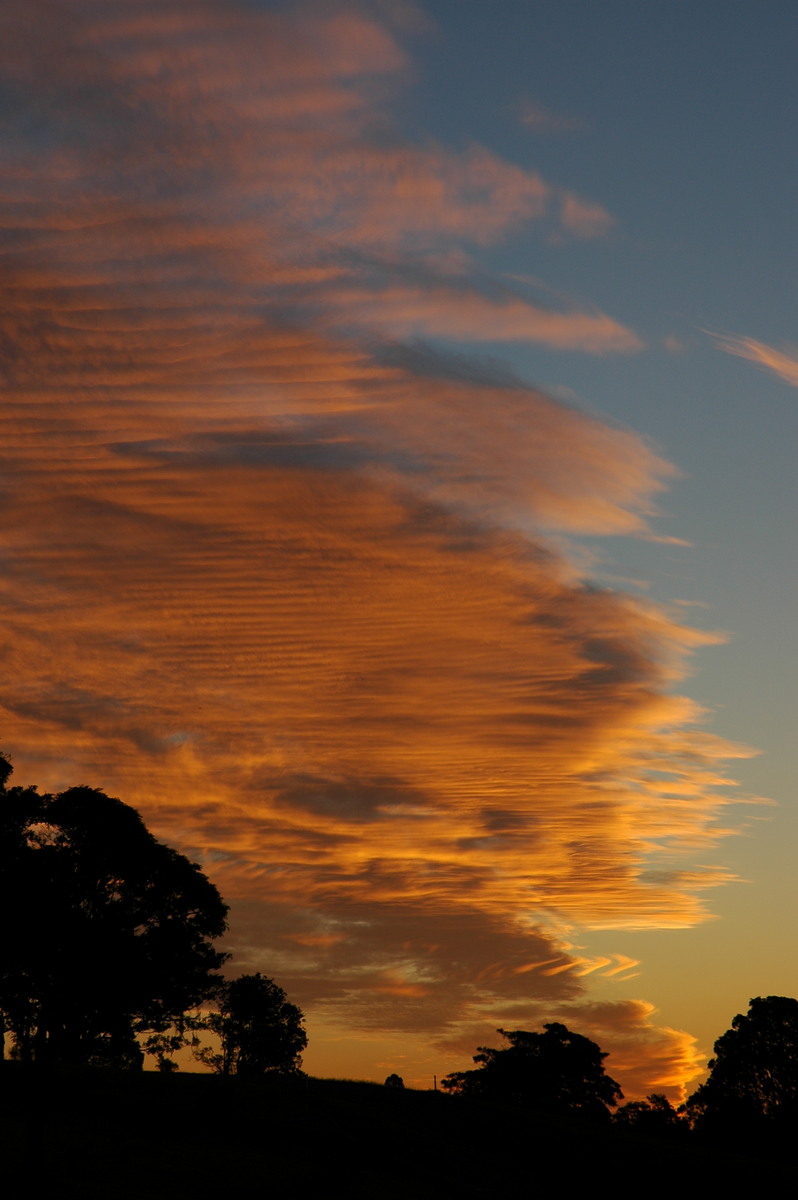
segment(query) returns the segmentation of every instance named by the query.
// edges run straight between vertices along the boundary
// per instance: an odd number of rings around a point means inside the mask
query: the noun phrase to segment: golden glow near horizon
[[[559,237],[601,237],[613,224],[605,211],[478,147],[459,153],[381,135],[385,80],[397,87],[408,64],[391,32],[361,14],[309,8],[294,20],[231,3],[88,3],[72,4],[48,33],[25,4],[13,4],[0,46],[3,71],[53,117],[48,132],[28,146],[11,141],[2,154],[3,295],[10,342],[2,420],[5,671],[3,742],[17,764],[17,780],[55,787],[88,782],[139,806],[159,835],[199,858],[232,907],[236,962],[275,975],[314,1024],[355,1035],[420,1038],[450,1070],[497,1026],[559,1018],[598,1037],[628,1093],[677,1089],[701,1067],[691,1035],[658,1026],[648,1001],[591,1002],[585,989],[597,976],[630,978],[636,964],[613,953],[588,961],[566,941],[576,929],[685,927],[704,918],[703,891],[728,877],[712,860],[729,801],[723,761],[745,753],[700,728],[701,712],[674,691],[694,649],[713,640],[657,606],[585,583],[567,546],[582,534],[650,535],[655,499],[675,471],[641,439],[440,350],[398,343],[406,335],[531,340],[592,354],[633,353],[643,344],[634,332],[600,311],[548,310],[527,295],[475,283],[468,251],[532,221]]]

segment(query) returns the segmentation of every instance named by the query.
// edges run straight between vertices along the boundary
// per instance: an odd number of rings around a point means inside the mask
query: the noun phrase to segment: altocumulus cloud
[[[200,856],[234,907],[238,958],[275,974],[319,1022],[419,1035],[452,1049],[498,1024],[568,1016],[636,1054],[641,1086],[677,1087],[697,1069],[688,1035],[658,1028],[644,1001],[600,1009],[580,999],[593,969],[561,940],[566,928],[685,926],[702,918],[701,890],[725,878],[701,865],[720,834],[728,745],[695,727],[700,714],[672,691],[692,650],[709,640],[649,604],[587,585],[550,539],[552,534],[645,534],[673,468],[632,433],[606,426],[487,365],[400,341],[404,337],[522,338],[592,354],[636,352],[641,340],[606,313],[546,308],[478,271],[479,247],[532,223],[547,237],[602,235],[610,215],[484,149],[409,144],[391,127],[383,104],[409,67],[394,33],[355,8],[95,0],[31,6],[7,0],[0,23],[7,133],[0,154],[5,400],[2,419],[5,673],[4,736],[22,776],[52,787],[85,780],[139,805],[160,833]],[[601,970],[628,970],[610,957]]]

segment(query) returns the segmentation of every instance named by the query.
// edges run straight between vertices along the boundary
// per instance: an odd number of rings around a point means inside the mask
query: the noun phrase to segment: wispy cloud
[[[337,287],[337,311],[340,319],[353,321],[362,326],[375,326],[386,334],[401,337],[423,335],[474,341],[536,341],[556,350],[570,349],[597,354],[633,352],[642,348],[642,342],[632,331],[604,314],[581,311],[561,312],[544,309],[509,291],[487,293],[471,284],[439,279],[433,286],[417,287],[399,284],[378,291],[342,286]]]
[[[700,730],[702,714],[673,691],[693,650],[712,641],[656,607],[587,584],[546,538],[549,532],[647,535],[673,468],[637,435],[605,425],[484,364],[429,345],[430,338],[522,337],[595,354],[638,349],[637,335],[598,311],[550,311],[483,279],[468,257],[525,222],[564,232],[602,223],[538,177],[483,150],[408,145],[388,123],[377,79],[401,80],[406,56],[387,30],[361,14],[312,7],[278,15],[236,3],[82,2],[40,21],[26,4],[5,5],[0,50],[11,112],[0,161],[6,396],[2,417],[5,678],[3,727],[21,776],[52,786],[87,781],[139,805],[159,832],[199,856],[234,907],[238,958],[274,974],[325,1020],[451,1036],[508,1010],[578,1002],[589,965],[562,945],[563,929],[682,926],[702,919],[701,891],[724,877],[704,863],[721,833],[728,781],[718,764],[736,750]],[[685,1043],[666,1035],[670,1063]]]
[[[798,386],[798,350],[791,348],[780,351],[766,344],[745,336],[712,334],[713,339],[718,347],[731,354],[755,363],[771,371],[785,382],[793,386]]]
[[[581,119],[551,110],[538,102],[526,97],[518,106],[518,115],[520,122],[537,133],[558,133],[580,131],[586,128],[586,124]]]

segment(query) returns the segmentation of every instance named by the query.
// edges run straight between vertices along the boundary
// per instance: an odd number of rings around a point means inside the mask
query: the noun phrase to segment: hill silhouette
[[[694,1143],[683,1146],[620,1129],[427,1091],[386,1087],[372,1083],[297,1077],[227,1078],[193,1073],[161,1074],[75,1068],[43,1068],[5,1061],[0,1066],[0,1121],[4,1177],[15,1196],[35,1185],[40,1193],[84,1200],[141,1200],[208,1200],[220,1197],[262,1197],[266,1188],[284,1195],[344,1194],[349,1198],[501,1197],[525,1193],[537,1185],[619,1182],[633,1178],[686,1194],[725,1183],[764,1188],[787,1183],[789,1164],[750,1158]]]

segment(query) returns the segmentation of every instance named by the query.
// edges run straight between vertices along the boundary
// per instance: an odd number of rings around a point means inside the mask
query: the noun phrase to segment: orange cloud
[[[685,1101],[691,1087],[706,1069],[706,1057],[698,1048],[696,1039],[685,1031],[659,1025],[656,1020],[656,1008],[646,1001],[633,1000],[613,1003],[581,1003],[574,1017],[609,1054],[606,1064],[607,1071],[621,1082],[626,1100],[640,1099],[653,1093],[664,1093],[676,1107]]]
[[[740,752],[698,729],[703,714],[673,692],[693,650],[712,641],[658,608],[590,585],[547,539],[548,532],[650,535],[656,499],[675,470],[633,433],[607,426],[478,361],[396,340],[407,333],[522,337],[598,353],[637,348],[635,335],[599,313],[551,313],[468,276],[466,252],[529,221],[576,227],[594,220],[539,178],[476,147],[461,155],[387,136],[373,72],[402,76],[405,56],[385,30],[361,15],[261,14],[239,4],[86,3],[59,14],[55,34],[24,5],[7,7],[0,56],[20,115],[36,93],[42,139],[31,149],[23,116],[0,151],[6,399],[2,413],[4,736],[23,782],[99,785],[140,807],[159,834],[199,857],[233,906],[237,962],[267,971],[330,1024],[451,1034],[511,1005],[574,1003],[590,970],[627,970],[614,956],[595,968],[562,946],[565,928],[685,926],[703,918],[702,890],[725,878],[710,858],[729,798],[720,760]]]
[[[798,351],[779,351],[765,344],[744,336],[724,335],[712,335],[717,345],[726,352],[755,363],[769,370],[791,386],[798,386]]]
[[[517,296],[489,297],[475,290],[463,290],[440,284],[426,288],[394,287],[375,294],[371,291],[338,287],[337,301],[345,317],[360,324],[375,325],[395,336],[426,334],[465,340],[525,340],[542,343],[554,349],[574,349],[598,354],[631,352],[643,348],[640,339],[630,330],[601,313],[570,312],[562,313],[543,309]]]
[[[656,1009],[648,1001],[593,1002],[581,1000],[564,1004],[552,996],[544,1005],[534,1000],[523,1006],[507,1004],[502,1011],[500,1028],[539,1029],[544,1022],[556,1020],[565,1023],[570,1029],[594,1040],[608,1056],[605,1062],[606,1072],[621,1085],[625,1101],[641,1099],[654,1092],[663,1093],[677,1106],[684,1101],[691,1088],[706,1068],[706,1058],[697,1048],[696,1039],[689,1033],[658,1024]],[[442,1038],[435,1044],[453,1070],[468,1068],[477,1046],[497,1046],[501,1041],[494,1024],[474,1022],[453,1036]]]

